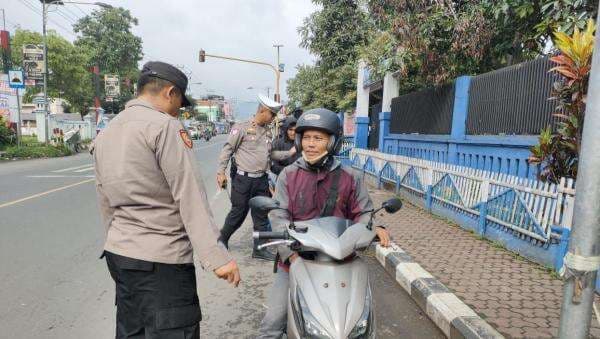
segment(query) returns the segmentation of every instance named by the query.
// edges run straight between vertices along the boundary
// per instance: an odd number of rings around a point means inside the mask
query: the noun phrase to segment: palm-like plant
[[[589,20],[584,31],[575,28],[571,36],[558,31],[554,35],[554,43],[560,54],[551,58],[552,62],[557,65],[549,71],[560,73],[561,79],[553,84],[553,99],[558,100],[557,111],[554,115],[558,120],[555,133],[550,126],[540,132],[539,144],[531,148],[532,154],[529,159],[530,163],[542,165],[539,176],[541,180],[557,183],[561,177],[575,178],[577,174],[583,122],[594,41],[595,24],[593,20]]]

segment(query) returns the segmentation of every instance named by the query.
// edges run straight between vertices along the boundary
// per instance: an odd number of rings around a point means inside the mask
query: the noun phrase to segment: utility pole
[[[577,177],[576,192],[574,211],[574,223],[572,228],[568,254],[564,257],[565,277],[559,334],[560,338],[584,339],[588,337],[592,313],[597,272],[600,264],[600,248],[599,244],[600,230],[600,169],[600,32],[596,29],[595,41],[591,72],[587,96],[588,100],[586,109],[579,162],[579,169]]]
[[[275,47],[277,50],[277,67],[279,72],[281,72],[280,65],[281,65],[280,60],[280,48],[285,46],[281,44],[274,44],[273,47]],[[280,97],[280,79],[278,76],[277,80],[276,89],[274,100],[277,102],[281,102]]]
[[[16,88],[17,108],[17,145],[20,149],[21,145],[22,135],[21,127],[22,129],[21,122],[21,106],[20,101],[19,88]]]
[[[42,13],[43,21],[43,44],[44,66],[44,81],[43,85],[44,93],[44,106],[45,132],[45,142],[48,143],[49,139],[49,125],[49,111],[47,87],[48,77],[48,68],[47,45],[47,34],[46,30],[47,22],[47,16],[48,6],[46,0],[42,0],[42,5],[43,9]],[[50,3],[53,1],[51,0]]]
[[[67,3],[72,4],[93,5],[108,9],[112,9],[112,6],[101,2],[95,2],[91,3],[87,2],[72,1],[54,0],[39,0],[42,4],[43,32],[43,44],[44,66],[44,82],[43,86],[44,90],[44,100],[45,122],[46,127],[45,140],[46,144],[49,140],[48,129],[49,121],[48,114],[49,116],[48,95],[48,68],[47,45],[47,30],[46,32],[48,10],[48,6],[53,4],[58,5],[63,5]],[[98,114],[99,100],[97,93],[96,96],[95,100],[96,112],[96,120]],[[98,84],[96,84],[96,94],[98,91]],[[97,71],[97,66],[93,69]]]
[[[94,65],[92,68],[93,77],[93,81],[95,93],[94,99],[95,115],[94,119],[95,123],[95,127],[96,126],[98,126],[99,121],[98,121],[100,105],[100,84],[99,73],[100,73],[98,65]],[[96,128],[96,134],[98,131],[97,127]]]
[[[2,10],[3,26],[3,30],[6,30],[6,24],[5,15],[5,11],[4,9],[0,9],[1,10]]]

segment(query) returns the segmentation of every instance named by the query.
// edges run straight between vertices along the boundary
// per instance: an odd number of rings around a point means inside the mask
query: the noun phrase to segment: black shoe
[[[260,259],[270,261],[274,261],[276,256],[272,253],[266,249],[260,249],[262,250],[254,249],[252,253],[252,258]]]

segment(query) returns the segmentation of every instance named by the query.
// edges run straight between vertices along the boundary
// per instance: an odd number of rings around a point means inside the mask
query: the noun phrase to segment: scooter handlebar
[[[253,232],[253,238],[256,239],[284,239],[282,240],[288,239],[288,235],[287,232],[275,232],[266,231],[262,232]]]

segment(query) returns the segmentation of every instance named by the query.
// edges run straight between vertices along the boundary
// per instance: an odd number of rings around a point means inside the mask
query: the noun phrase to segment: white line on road
[[[96,176],[92,175],[34,175],[30,176],[26,176],[29,178],[93,178]]]
[[[2,204],[0,204],[0,208],[8,207],[9,206],[22,202],[29,200],[46,195],[73,187],[94,181],[96,179],[88,179],[83,181],[82,181],[72,184],[56,188],[51,190],[36,194],[20,199],[9,202]]]
[[[73,170],[80,169],[82,168],[91,166],[93,164],[84,164],[86,165],[77,166],[63,169],[52,171],[54,173],[58,173],[65,172]]]
[[[92,166],[90,167],[78,170],[73,171],[77,173],[78,173],[90,171],[94,170],[94,166]]]

